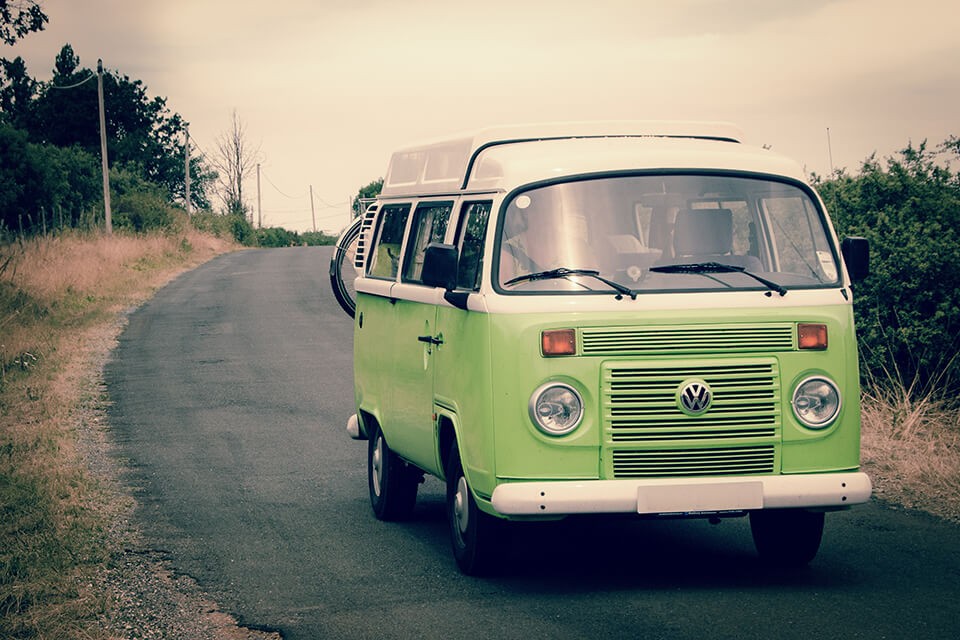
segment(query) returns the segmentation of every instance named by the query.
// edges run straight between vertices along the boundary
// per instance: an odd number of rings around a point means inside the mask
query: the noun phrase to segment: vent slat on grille
[[[761,325],[719,325],[704,327],[632,327],[590,328],[582,330],[583,355],[616,355],[666,353],[673,354],[687,352],[705,353],[763,351],[787,351],[795,349],[793,324],[765,324]]]
[[[673,476],[728,475],[741,474],[771,473],[774,467],[775,453],[774,446],[759,447],[681,450],[613,451],[614,472],[616,477]]]

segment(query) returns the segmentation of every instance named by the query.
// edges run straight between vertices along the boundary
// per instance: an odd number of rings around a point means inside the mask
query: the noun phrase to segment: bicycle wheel
[[[357,219],[347,227],[338,240],[330,264],[330,282],[335,297],[342,308],[350,317],[354,317],[356,306],[356,294],[354,286],[354,281],[358,274],[354,262],[360,237],[363,217]]]

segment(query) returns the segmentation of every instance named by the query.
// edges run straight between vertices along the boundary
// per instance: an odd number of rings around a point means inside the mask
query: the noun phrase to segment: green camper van
[[[452,549],[461,572],[478,575],[496,565],[510,520],[555,520],[574,514],[635,514],[639,517],[749,518],[756,551],[768,562],[794,566],[808,563],[819,550],[826,513],[868,501],[872,483],[859,468],[860,429],[858,363],[852,308],[852,285],[868,271],[868,248],[862,238],[837,239],[823,203],[795,163],[764,148],[745,145],[740,130],[726,123],[610,122],[500,127],[412,146],[393,153],[380,196],[341,238],[330,267],[335,294],[354,319],[355,413],[346,424],[349,435],[368,442],[368,485],[373,512],[379,520],[402,519],[412,511],[425,473],[444,480]]]

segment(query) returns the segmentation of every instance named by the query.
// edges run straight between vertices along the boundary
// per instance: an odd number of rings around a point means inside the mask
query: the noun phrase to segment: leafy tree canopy
[[[15,203],[13,207],[0,212],[0,230],[23,228],[23,220],[42,221],[69,203],[69,210],[62,220],[77,222],[79,209],[89,209],[93,202],[84,200],[89,190],[85,185],[72,187],[67,195],[60,194],[57,185],[45,185],[44,178],[72,170],[63,163],[77,161],[76,174],[85,177],[92,160],[100,160],[99,112],[96,71],[84,67],[70,44],[65,44],[54,60],[53,77],[50,82],[39,82],[31,78],[22,59],[0,60],[0,124],[25,134],[29,146],[19,146],[18,151],[29,156],[32,161],[21,163],[0,163],[0,201]],[[168,202],[181,201],[185,193],[184,174],[185,159],[183,142],[186,124],[181,116],[168,110],[165,98],[149,97],[143,82],[106,69],[102,77],[109,163],[111,167],[137,172],[144,181],[158,187]],[[208,190],[216,177],[199,154],[190,156],[191,202],[195,210],[209,207]],[[51,162],[50,166],[37,165],[41,159]],[[8,130],[4,135],[8,142],[13,134]],[[60,152],[40,151],[48,148],[64,150]],[[23,185],[40,184],[35,190]],[[3,185],[18,184],[17,190]]]
[[[351,207],[354,217],[361,215],[365,208],[365,201],[375,198],[380,194],[383,186],[383,178],[381,177],[360,188],[357,195],[353,200]]]
[[[38,3],[32,0],[0,0],[0,42],[12,46],[16,41],[29,33],[43,30],[48,20]]]

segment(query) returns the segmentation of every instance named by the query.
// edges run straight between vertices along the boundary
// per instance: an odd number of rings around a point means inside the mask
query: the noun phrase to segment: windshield
[[[622,292],[624,287],[637,293],[685,290],[773,289],[782,294],[788,289],[838,285],[839,272],[820,212],[808,194],[799,187],[771,180],[717,175],[659,175],[602,178],[555,184],[522,192],[507,203],[501,224],[497,281],[502,291],[520,293],[549,292]]]

